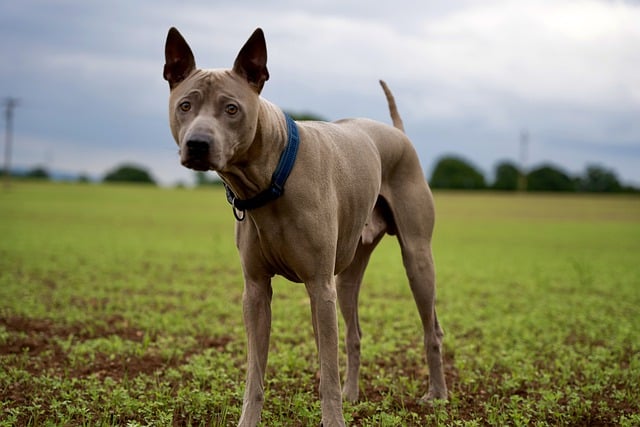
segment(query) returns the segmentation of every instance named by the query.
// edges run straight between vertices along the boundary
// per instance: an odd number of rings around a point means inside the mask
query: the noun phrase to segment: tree
[[[77,180],[78,183],[90,183],[91,181],[91,179],[87,173],[82,173],[78,175]]]
[[[493,188],[497,190],[501,190],[514,191],[518,189],[518,181],[521,173],[517,166],[510,162],[503,162],[498,164],[496,168],[496,176]]]
[[[597,165],[588,165],[583,177],[579,178],[578,183],[578,187],[581,191],[592,192],[619,192],[623,190],[622,186],[619,181],[614,171],[605,168]]]
[[[43,167],[36,167],[24,173],[23,177],[27,179],[42,180],[49,180],[50,176],[47,170]]]
[[[106,174],[103,180],[105,182],[118,182],[141,183],[155,184],[154,180],[146,169],[140,166],[131,164],[124,164],[113,169]]]
[[[484,189],[486,185],[484,176],[469,163],[461,158],[452,156],[440,158],[435,167],[430,182],[431,188],[450,189]]]
[[[564,172],[550,164],[545,164],[531,171],[527,176],[527,191],[575,191],[576,187],[574,181]]]

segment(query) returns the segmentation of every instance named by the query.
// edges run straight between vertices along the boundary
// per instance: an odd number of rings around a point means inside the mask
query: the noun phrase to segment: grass
[[[0,197],[0,426],[27,425],[175,425],[236,425],[241,410],[245,356],[241,308],[242,278],[233,238],[233,216],[221,190],[174,190],[129,186],[103,186],[17,183]],[[426,390],[426,376],[419,321],[404,275],[396,241],[386,237],[372,259],[361,294],[361,320],[364,333],[361,402],[343,405],[348,423],[363,426],[434,425],[639,425],[640,417],[640,198],[629,196],[533,195],[436,192],[438,218],[434,248],[438,272],[438,313],[445,330],[445,366],[450,395],[449,403],[424,406],[417,400]],[[315,349],[305,288],[278,278],[274,283],[273,324],[263,425],[305,426],[319,424]]]

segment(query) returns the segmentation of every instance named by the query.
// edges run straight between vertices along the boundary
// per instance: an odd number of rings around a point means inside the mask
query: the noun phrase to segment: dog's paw
[[[448,395],[446,390],[437,392],[433,390],[431,390],[423,396],[420,400],[423,403],[430,405],[439,404],[448,402]]]
[[[354,403],[358,401],[359,395],[359,391],[357,387],[353,388],[350,388],[345,386],[342,393],[343,397],[343,400],[348,401],[346,402]]]

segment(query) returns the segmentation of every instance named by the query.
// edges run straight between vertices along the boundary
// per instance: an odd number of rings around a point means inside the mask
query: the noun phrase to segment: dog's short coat
[[[385,233],[397,236],[410,285],[424,329],[424,341],[429,369],[429,389],[424,399],[447,399],[441,354],[442,332],[435,311],[435,276],[431,248],[434,214],[432,196],[413,146],[405,134],[391,93],[382,81],[395,127],[365,119],[352,119],[333,122],[301,122],[297,124],[300,137],[298,154],[282,196],[261,207],[244,212],[246,219],[236,222],[236,240],[244,276],[243,311],[248,345],[246,386],[240,426],[255,426],[260,420],[271,323],[271,279],[276,273],[296,282],[304,282],[310,299],[313,326],[319,355],[322,420],[323,426],[343,426],[342,395],[349,401],[357,401],[361,335],[357,308],[359,288],[371,253]],[[170,86],[169,119],[172,133],[179,147],[181,163],[192,170],[215,170],[237,198],[247,199],[266,189],[288,139],[284,112],[259,96],[268,77],[266,46],[262,30],[257,29],[239,52],[232,69],[203,70],[197,68],[191,49],[177,30],[171,28],[166,39],[164,75]],[[345,319],[347,363],[344,388],[341,394],[338,358],[338,329],[336,300]]]

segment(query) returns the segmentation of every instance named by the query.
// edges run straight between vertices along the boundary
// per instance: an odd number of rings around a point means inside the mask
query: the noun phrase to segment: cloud
[[[581,0],[561,2],[549,0],[436,2],[399,0],[394,2],[289,1],[228,3],[156,1],[95,3],[67,0],[52,4],[40,1],[4,2],[0,7],[0,49],[8,60],[0,61],[0,96],[19,96],[23,102],[16,116],[16,138],[50,140],[55,159],[72,156],[73,146],[77,152],[94,150],[104,162],[90,167],[103,171],[114,158],[106,154],[111,150],[124,156],[147,158],[156,175],[172,179],[174,172],[159,152],[175,150],[166,123],[167,86],[162,79],[163,46],[167,28],[176,25],[191,44],[200,67],[230,67],[238,50],[256,26],[266,29],[271,76],[263,95],[286,109],[315,112],[331,119],[362,115],[389,122],[385,102],[376,80],[387,79],[395,94],[409,134],[415,141],[426,168],[440,153],[461,152],[489,171],[496,159],[517,157],[517,137],[524,127],[531,133],[531,163],[552,159],[573,169],[597,159],[619,170],[623,178],[640,184],[640,172],[631,163],[640,161],[637,148],[640,144],[640,80],[634,76],[640,66],[640,5],[634,2]],[[70,147],[64,156],[56,153],[66,144]]]

